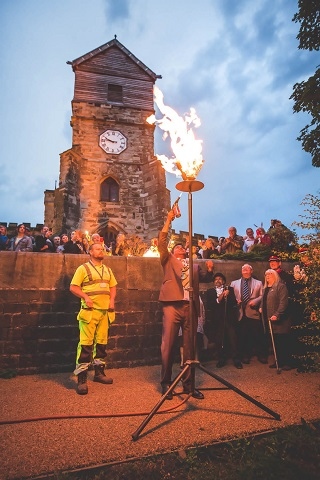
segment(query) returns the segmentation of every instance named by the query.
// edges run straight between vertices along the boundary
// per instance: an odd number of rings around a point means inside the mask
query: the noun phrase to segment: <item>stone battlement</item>
[[[32,224],[28,222],[21,222],[17,223],[13,222],[4,222],[0,221],[0,225],[6,226],[8,235],[10,237],[15,236],[17,227],[19,224],[23,224],[30,229],[32,235],[34,235],[40,233],[42,228],[44,224],[42,223],[38,223],[34,226],[30,225]]]
[[[12,222],[8,222],[10,223],[0,221],[0,225],[4,225],[7,229],[9,238],[16,234],[16,230],[18,223]],[[36,235],[40,233],[42,228],[44,224],[42,223],[38,223],[34,226],[31,226],[31,223],[27,222],[18,222],[23,224],[30,229],[31,235]],[[182,241],[188,238],[188,231],[176,231],[172,228],[172,237],[174,240],[178,240]],[[203,240],[206,238],[204,234],[194,233],[193,236],[194,241]],[[60,235],[65,232],[53,232],[54,235]],[[209,237],[218,240],[218,237],[213,235],[209,235]]]

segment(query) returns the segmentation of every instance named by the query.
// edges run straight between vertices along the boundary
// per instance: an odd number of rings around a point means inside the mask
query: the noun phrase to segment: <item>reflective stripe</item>
[[[83,264],[83,265],[86,270],[89,280],[90,281],[94,280],[93,279],[91,271],[89,267],[88,263],[87,263]]]
[[[110,292],[104,290],[102,291],[90,291],[85,293],[89,296],[98,295],[106,295],[110,296]]]
[[[102,279],[96,279],[98,280],[93,280],[85,282],[82,283],[83,287],[85,285],[89,285],[104,283],[109,284],[110,282],[110,280],[104,279],[100,280]]]
[[[88,263],[83,264],[83,265],[87,273],[87,275],[89,279],[89,281],[84,282],[83,281],[81,286],[87,285],[91,285],[99,283],[105,283],[109,284],[111,276],[109,267],[106,267],[107,270],[109,275],[109,279],[103,279],[105,278],[95,280],[93,279],[92,272],[90,268]]]

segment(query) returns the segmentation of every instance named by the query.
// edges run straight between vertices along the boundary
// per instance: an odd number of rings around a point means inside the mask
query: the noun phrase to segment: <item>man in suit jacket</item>
[[[161,378],[162,394],[165,394],[169,388],[171,383],[172,369],[174,358],[175,347],[177,340],[180,326],[182,327],[183,337],[183,349],[185,361],[191,359],[192,343],[195,339],[190,338],[189,289],[189,268],[186,250],[181,243],[175,245],[170,253],[168,250],[167,238],[171,223],[175,216],[172,210],[170,210],[164,225],[159,235],[158,246],[160,255],[160,259],[164,275],[159,298],[162,303],[163,311],[163,321],[161,351],[162,361]],[[194,264],[193,273],[194,326],[193,330],[195,335],[197,330],[197,319],[200,313],[199,290],[199,281],[204,282],[208,282],[212,280],[214,264],[210,259],[206,264],[207,272],[202,271],[199,265]],[[185,393],[191,393],[191,372],[189,368],[182,380],[183,384],[183,389]],[[192,394],[193,398],[204,399],[203,395],[199,390],[195,389]],[[172,392],[166,398],[172,400]]]
[[[247,264],[242,266],[242,277],[230,283],[233,288],[238,305],[238,316],[240,335],[240,350],[242,357],[242,362],[248,364],[255,353],[261,363],[267,363],[268,350],[267,339],[259,313],[259,309],[262,298],[262,290],[263,286],[261,281],[252,277],[253,269],[251,265]]]

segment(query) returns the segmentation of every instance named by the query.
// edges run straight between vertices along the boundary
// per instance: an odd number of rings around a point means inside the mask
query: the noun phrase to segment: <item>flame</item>
[[[202,124],[193,107],[191,107],[189,113],[185,114],[183,118],[172,108],[164,104],[163,98],[163,94],[158,87],[154,86],[154,100],[159,110],[164,116],[160,119],[156,119],[155,115],[152,115],[147,118],[147,122],[151,124],[155,124],[164,131],[163,140],[167,140],[168,136],[171,140],[171,147],[174,157],[170,158],[164,155],[156,155],[163,167],[167,172],[175,174],[177,177],[181,177],[185,180],[194,180],[198,174],[204,162],[202,155],[202,140],[196,139],[192,128],[197,128]]]

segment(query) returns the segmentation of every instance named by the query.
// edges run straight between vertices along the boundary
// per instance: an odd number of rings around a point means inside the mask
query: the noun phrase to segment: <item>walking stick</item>
[[[259,319],[261,322],[263,328],[263,332],[265,336],[266,334],[266,328],[263,316],[262,317],[262,312],[261,314],[259,309]]]
[[[269,325],[269,327],[271,338],[273,350],[275,361],[276,366],[277,370],[277,374],[279,374],[281,373],[281,369],[279,367],[277,356],[274,339],[272,326],[271,321],[272,320],[268,319]]]
[[[223,332],[222,341],[221,350],[225,349],[224,348],[225,338],[225,326],[226,322],[227,308],[227,304],[228,296],[225,296],[224,298],[225,302],[224,311],[223,328]],[[229,291],[229,286],[225,286],[225,290]]]

